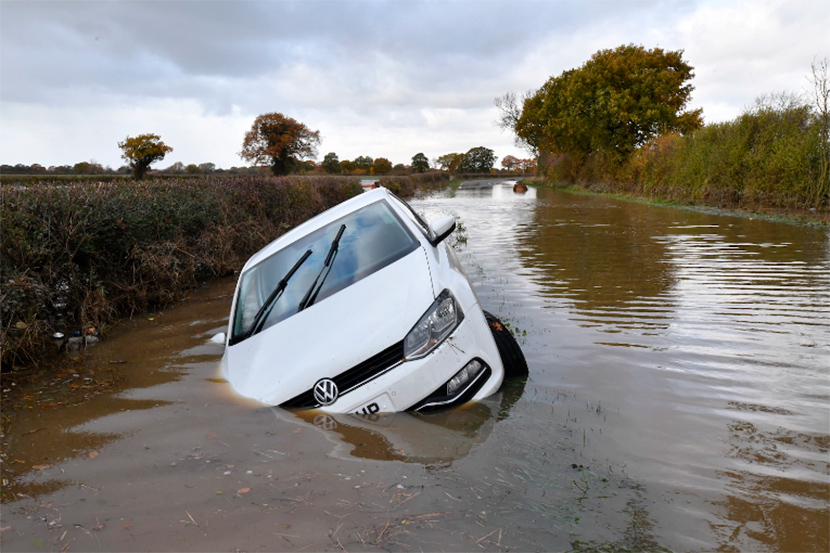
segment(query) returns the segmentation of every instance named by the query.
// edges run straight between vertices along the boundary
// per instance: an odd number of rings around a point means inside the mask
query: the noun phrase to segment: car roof
[[[337,220],[346,215],[381,200],[388,200],[392,194],[384,188],[377,188],[357,195],[317,215],[295,227],[268,244],[252,256],[245,264],[242,273],[287,246],[306,235]],[[396,211],[398,208],[395,202],[388,202]]]

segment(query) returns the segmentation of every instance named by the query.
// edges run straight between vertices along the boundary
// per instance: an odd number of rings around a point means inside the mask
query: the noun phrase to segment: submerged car
[[[485,313],[452,248],[445,242],[455,228],[455,219],[449,215],[427,224],[407,203],[381,187],[358,195],[292,229],[251,257],[241,271],[233,299],[222,364],[223,375],[240,395],[287,409],[319,409],[332,412],[366,414],[451,407],[495,394],[507,374],[527,374],[527,367],[519,345],[495,317]]]

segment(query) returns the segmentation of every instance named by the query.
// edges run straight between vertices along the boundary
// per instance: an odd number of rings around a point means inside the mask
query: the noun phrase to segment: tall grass
[[[295,225],[362,191],[357,180],[341,177],[276,177],[244,176],[122,181],[91,184],[34,184],[2,187],[0,229],[0,324],[0,362],[4,368],[38,359],[53,332],[71,333],[92,327],[101,328],[120,316],[129,315],[180,299],[202,278],[230,274],[258,249]]]

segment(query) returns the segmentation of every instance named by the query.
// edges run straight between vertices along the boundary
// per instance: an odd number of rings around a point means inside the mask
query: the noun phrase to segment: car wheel
[[[511,333],[499,319],[487,311],[483,311],[498,349],[504,368],[506,378],[519,377],[526,377],[530,373],[524,356],[517,342]]]

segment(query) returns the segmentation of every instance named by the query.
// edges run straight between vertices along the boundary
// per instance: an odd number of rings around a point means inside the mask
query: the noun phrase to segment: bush
[[[444,188],[449,185],[450,176],[448,173],[436,172],[430,172],[431,173],[414,174],[407,176],[392,176],[379,179],[378,184],[383,187],[386,188],[396,195],[403,198],[408,198],[414,195],[418,190],[424,193]]]
[[[592,190],[633,194],[659,199],[755,210],[767,208],[790,210],[826,210],[830,202],[830,184],[821,170],[821,157],[826,149],[821,143],[821,124],[811,108],[793,99],[785,103],[771,104],[762,102],[733,121],[708,125],[688,135],[672,133],[658,137],[641,147],[623,163],[598,151],[579,161],[562,156],[549,156],[541,160],[550,180],[573,182]]]
[[[121,180],[94,184],[34,184],[4,187],[2,196],[0,294],[2,332],[0,338],[2,368],[38,359],[54,331],[69,333],[107,325],[116,317],[150,309],[182,298],[200,279],[229,274],[240,267],[250,255],[293,226],[362,191],[357,180],[340,177],[274,177],[246,176],[150,179],[138,182]]]

